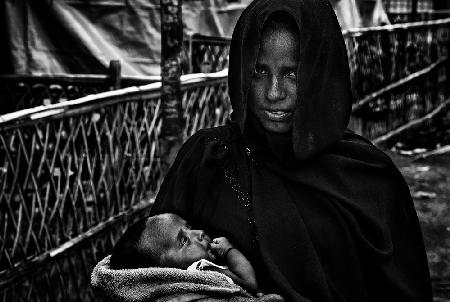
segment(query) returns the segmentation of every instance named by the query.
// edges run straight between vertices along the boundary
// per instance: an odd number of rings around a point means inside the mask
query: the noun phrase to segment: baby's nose
[[[198,239],[199,241],[203,241],[205,237],[205,232],[202,230],[192,230],[192,234],[194,238]]]

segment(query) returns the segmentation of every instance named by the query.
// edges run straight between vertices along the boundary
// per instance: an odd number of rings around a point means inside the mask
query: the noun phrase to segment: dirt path
[[[415,206],[420,222],[426,248],[435,297],[435,301],[450,301],[450,153],[433,158],[429,158],[425,160],[413,161],[413,157],[402,156],[396,153],[390,151],[386,151],[397,165],[407,182],[414,200]]]

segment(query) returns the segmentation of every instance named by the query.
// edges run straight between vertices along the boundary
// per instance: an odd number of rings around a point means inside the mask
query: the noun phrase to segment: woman
[[[291,301],[431,301],[431,291],[426,258],[419,226],[407,185],[389,158],[365,139],[346,130],[352,101],[346,50],[337,20],[328,2],[324,0],[255,0],[242,14],[233,33],[230,56],[229,92],[233,110],[232,121],[226,126],[198,131],[183,145],[157,196],[152,214],[173,212],[202,227],[214,236],[227,236],[247,256],[255,268],[261,291],[279,292]]]

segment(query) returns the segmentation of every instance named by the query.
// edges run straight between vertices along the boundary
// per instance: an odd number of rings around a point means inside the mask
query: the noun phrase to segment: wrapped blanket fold
[[[150,301],[161,302],[165,301],[178,302],[201,301],[224,301],[247,302],[280,302],[284,301],[282,297],[278,295],[272,294],[257,298],[252,296],[236,284],[231,284],[227,281],[226,276],[220,273],[211,271],[189,271],[172,268],[147,268],[114,270],[109,267],[110,256],[108,256],[97,264],[92,273],[91,278],[91,283],[95,290],[104,298],[108,300],[115,301],[139,302]]]

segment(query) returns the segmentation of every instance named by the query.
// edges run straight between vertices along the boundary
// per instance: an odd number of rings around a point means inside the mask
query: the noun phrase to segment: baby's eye
[[[184,236],[180,238],[180,247],[181,247],[185,245],[187,243],[188,239],[186,236]]]

